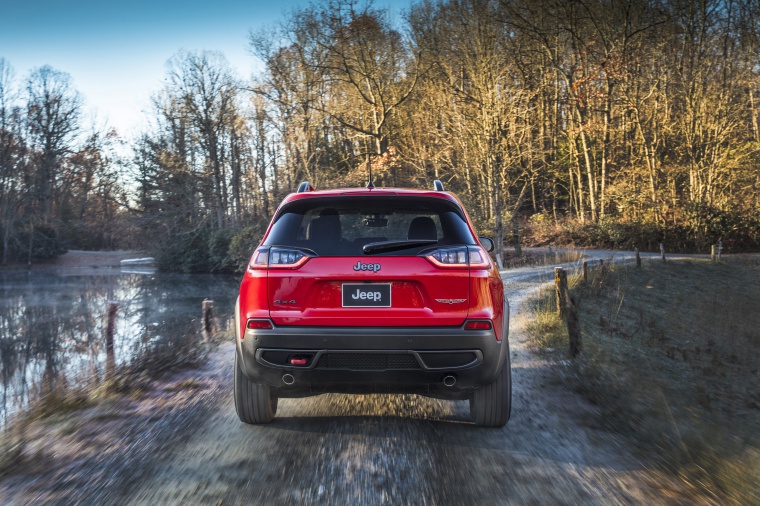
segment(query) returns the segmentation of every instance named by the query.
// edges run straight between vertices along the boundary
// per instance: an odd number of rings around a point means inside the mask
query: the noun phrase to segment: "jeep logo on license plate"
[[[391,284],[342,284],[342,303],[343,307],[391,307]]]

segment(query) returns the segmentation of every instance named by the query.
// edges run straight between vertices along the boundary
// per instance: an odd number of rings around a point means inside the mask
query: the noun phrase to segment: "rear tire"
[[[277,397],[273,396],[269,386],[252,382],[243,374],[240,364],[239,354],[236,351],[234,363],[234,398],[236,411],[239,418],[242,422],[249,424],[261,424],[271,422],[276,413],[278,400]]]
[[[511,369],[508,352],[504,365],[498,377],[493,383],[477,388],[473,393],[470,399],[470,413],[475,424],[482,427],[504,427],[511,416]]]

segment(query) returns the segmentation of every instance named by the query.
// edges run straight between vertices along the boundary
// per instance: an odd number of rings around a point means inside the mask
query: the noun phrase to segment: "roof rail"
[[[314,191],[314,189],[310,184],[308,181],[303,181],[299,186],[296,193],[300,193],[310,191]]]
[[[444,191],[444,187],[442,182],[439,180],[435,180],[434,183],[434,190],[437,191]]]

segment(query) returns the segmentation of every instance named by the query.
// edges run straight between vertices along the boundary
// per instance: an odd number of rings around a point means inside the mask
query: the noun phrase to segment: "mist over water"
[[[219,328],[226,329],[229,324],[239,283],[239,275],[136,274],[123,272],[116,268],[65,273],[51,270],[0,273],[0,427],[11,416],[29,407],[31,403],[47,392],[95,385],[104,378],[106,369],[105,316],[108,300],[119,303],[114,336],[114,358],[117,366],[129,365],[158,353],[171,353],[173,349],[201,339],[201,309],[204,298],[214,300],[214,314]]]

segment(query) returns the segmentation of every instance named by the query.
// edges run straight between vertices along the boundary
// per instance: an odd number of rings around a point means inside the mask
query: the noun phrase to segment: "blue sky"
[[[128,138],[143,123],[151,94],[161,88],[167,60],[179,50],[219,50],[225,55],[240,77],[247,78],[257,69],[257,61],[246,52],[248,31],[277,23],[288,12],[299,6],[308,6],[308,1],[296,0],[261,1],[221,0],[212,1],[188,0],[155,1],[143,0],[58,0],[0,0],[0,53],[15,70],[17,84],[21,84],[31,69],[48,64],[71,75],[77,88],[84,96],[88,111],[96,112],[99,124],[107,122]],[[375,0],[376,7],[388,7],[395,17],[410,5],[411,0]]]

